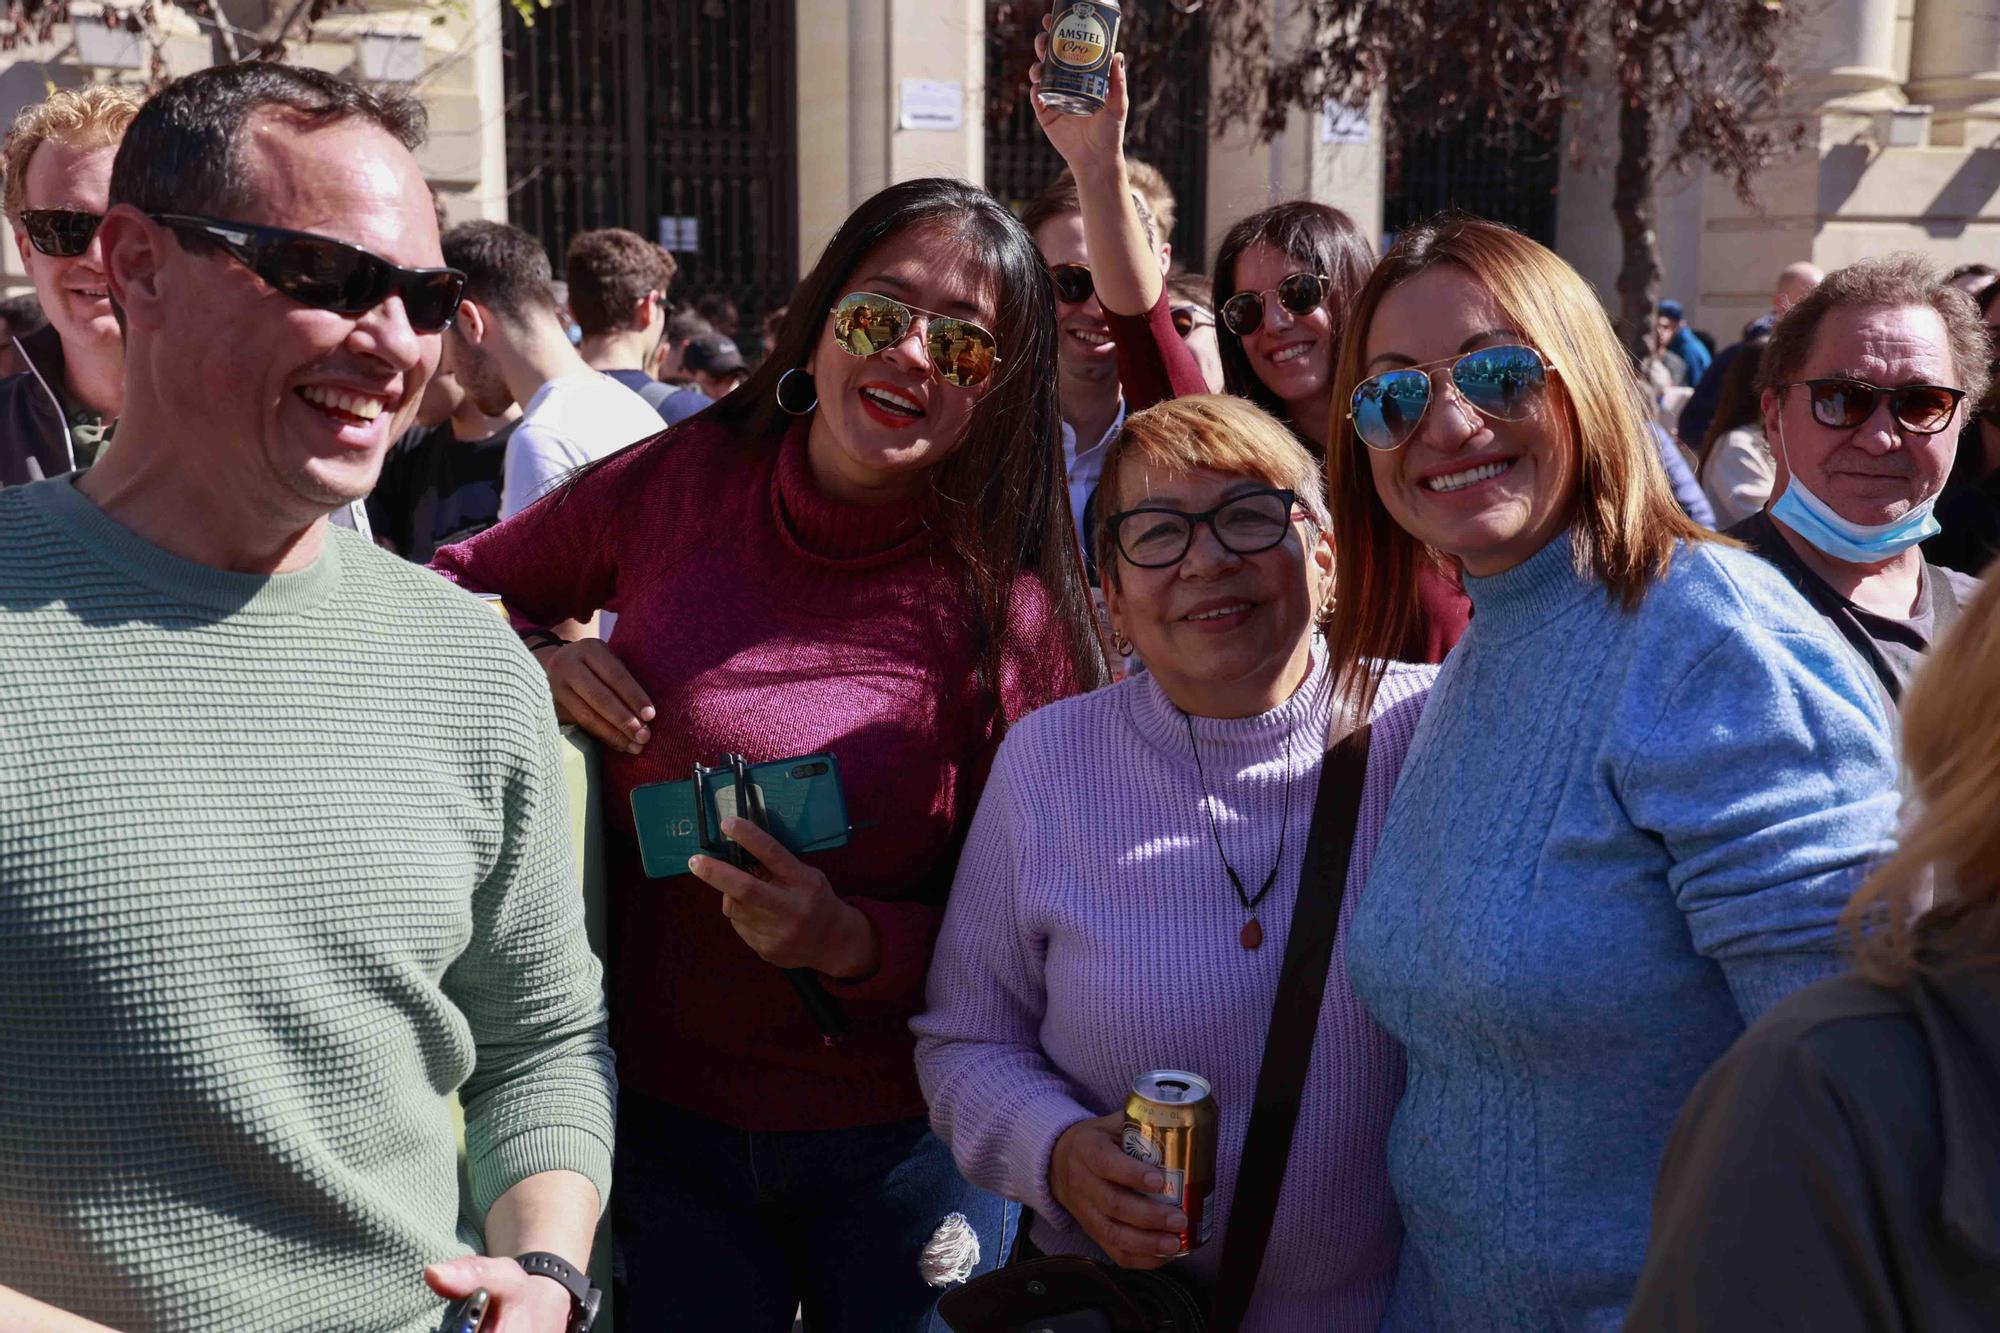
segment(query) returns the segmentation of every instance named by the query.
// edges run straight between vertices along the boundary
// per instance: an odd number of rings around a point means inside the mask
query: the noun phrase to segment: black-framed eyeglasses
[[[1453,386],[1464,401],[1483,414],[1496,420],[1517,421],[1528,417],[1544,391],[1548,374],[1555,370],[1535,348],[1517,344],[1504,344],[1479,349],[1453,358],[1382,372],[1361,382],[1352,394],[1349,416],[1361,440],[1373,450],[1390,451],[1399,448],[1415,433],[1432,401],[1432,370],[1447,365]]]
[[[1232,334],[1245,338],[1263,324],[1266,311],[1264,296],[1273,295],[1285,310],[1295,316],[1302,316],[1321,304],[1330,288],[1330,281],[1325,275],[1302,271],[1287,275],[1272,289],[1238,292],[1228,298],[1220,308],[1220,321]]]
[[[358,246],[316,234],[183,214],[157,214],[153,220],[186,237],[192,236],[218,247],[280,293],[305,306],[346,315],[363,315],[393,295],[401,298],[410,327],[420,334],[438,333],[450,325],[458,309],[466,280],[465,274],[453,268],[408,268],[396,265]]]
[[[1190,336],[1197,327],[1213,327],[1215,322],[1214,318],[1205,307],[1192,304],[1170,306],[1170,317],[1176,332],[1184,339]]]
[[[1094,294],[1094,278],[1088,265],[1077,262],[1069,262],[1049,266],[1049,271],[1057,299],[1063,303],[1080,304],[1091,299]]]
[[[1841,377],[1794,381],[1783,386],[1786,391],[1801,386],[1808,388],[1812,415],[1819,424],[1834,429],[1855,429],[1872,417],[1879,401],[1886,395],[1892,417],[1898,426],[1912,434],[1935,435],[1949,426],[1959,402],[1967,396],[1964,390],[1934,384],[1913,384],[1888,388],[1857,379]]]
[[[1192,513],[1165,507],[1140,507],[1111,515],[1106,521],[1117,549],[1127,562],[1139,568],[1162,568],[1176,565],[1187,555],[1198,527],[1206,523],[1224,548],[1237,555],[1252,555],[1278,546],[1289,532],[1298,496],[1291,489],[1263,488],[1240,493],[1209,510]]]
[[[102,219],[102,214],[70,209],[25,209],[21,215],[24,230],[32,247],[43,255],[59,258],[73,258],[84,255]]]
[[[925,345],[933,373],[944,382],[968,390],[986,381],[1000,362],[995,335],[979,324],[920,308],[871,292],[853,292],[842,298],[832,309],[834,340],[843,350],[857,357],[871,357],[904,340],[920,315],[925,321]]]

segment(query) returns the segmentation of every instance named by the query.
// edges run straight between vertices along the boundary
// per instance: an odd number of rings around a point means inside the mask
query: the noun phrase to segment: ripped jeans
[[[933,1309],[941,1290],[924,1282],[918,1255],[949,1214],[963,1214],[978,1237],[979,1255],[973,1275],[998,1267],[1014,1238],[1020,1207],[969,1185],[958,1173],[947,1149],[922,1119],[844,1130],[747,1133],[628,1091],[621,1093],[612,1207],[615,1236],[614,1311],[618,1330],[712,1333],[788,1333],[801,1305],[807,1333],[947,1333]]]

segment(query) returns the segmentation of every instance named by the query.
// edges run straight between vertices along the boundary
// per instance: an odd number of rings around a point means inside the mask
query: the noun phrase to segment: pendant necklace
[[[1292,761],[1292,728],[1285,732],[1285,759],[1284,812],[1279,844],[1273,865],[1254,895],[1247,891],[1240,876],[1229,860],[1221,842],[1211,805],[1212,798],[1207,785],[1190,715],[1182,713],[1195,761],[1203,799],[1202,806],[1216,851],[1231,885],[1248,918],[1239,935],[1239,942],[1245,950],[1255,951],[1263,943],[1263,932],[1256,914],[1258,906],[1274,886],[1284,860],[1294,768]]]

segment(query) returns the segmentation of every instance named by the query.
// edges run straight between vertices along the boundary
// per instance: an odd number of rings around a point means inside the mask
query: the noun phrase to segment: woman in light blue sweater
[[[1357,994],[1407,1052],[1408,1084],[1391,1132],[1390,1169],[1407,1234],[1388,1330],[1616,1329],[1644,1261],[1652,1182],[1675,1114],[1705,1068],[1778,998],[1839,968],[1837,917],[1871,860],[1888,849],[1896,808],[1889,724],[1864,671],[1775,570],[1686,520],[1671,499],[1623,353],[1589,286],[1548,250],[1496,224],[1459,220],[1406,232],[1358,297],[1341,350],[1336,399],[1352,413],[1328,450],[1335,538],[1343,572],[1331,640],[1342,681],[1366,684],[1367,664],[1415,613],[1400,592],[1427,547],[1458,561],[1475,608],[1470,630],[1443,667],[1403,771],[1346,955]]]

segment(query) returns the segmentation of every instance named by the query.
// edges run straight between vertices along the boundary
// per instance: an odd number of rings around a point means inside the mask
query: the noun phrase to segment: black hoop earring
[[[810,373],[802,368],[792,368],[782,373],[775,387],[774,397],[781,409],[791,415],[802,416],[810,413],[817,407],[817,396],[816,385]],[[800,393],[808,395],[810,400],[801,405],[794,405]]]

